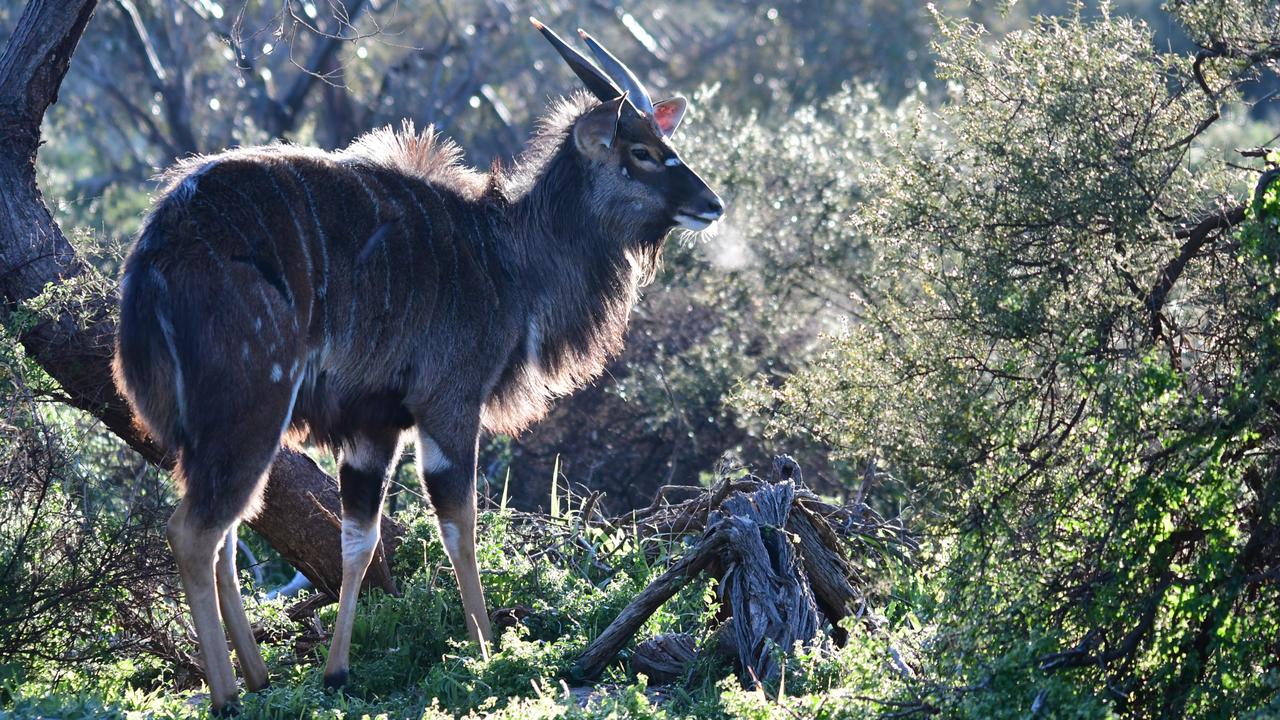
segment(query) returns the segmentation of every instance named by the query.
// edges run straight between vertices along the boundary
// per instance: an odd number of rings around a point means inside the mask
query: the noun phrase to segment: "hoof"
[[[327,689],[337,690],[343,688],[347,682],[349,674],[348,670],[341,670],[331,674],[325,673],[323,681],[324,687]]]
[[[211,709],[211,716],[221,718],[231,718],[239,716],[240,712],[240,707],[238,701],[231,701],[220,706],[214,705]]]

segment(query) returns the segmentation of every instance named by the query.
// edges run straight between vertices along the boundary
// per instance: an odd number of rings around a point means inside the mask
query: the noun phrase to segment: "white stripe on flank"
[[[373,205],[375,212],[375,222],[381,222],[382,211],[380,202],[377,197],[371,190],[358,170],[347,166],[342,166],[353,176]]]
[[[298,250],[302,250],[302,264],[306,266],[308,278],[315,278],[315,270],[311,263],[311,249],[307,245],[307,236],[302,231],[302,223],[298,221],[298,214],[293,212],[293,198],[289,197],[271,172],[271,168],[265,167],[262,169],[271,183],[271,187],[280,198],[280,205],[284,206],[285,214],[289,214],[289,220],[293,225],[293,236],[297,238],[298,244]],[[289,283],[288,278],[283,278],[285,287],[289,287],[292,296],[297,297]],[[284,264],[277,264],[278,268],[283,268]]]
[[[316,297],[323,303],[323,333],[326,338],[329,334],[331,326],[328,300],[329,262],[327,251],[327,236],[319,215],[317,206],[309,184],[291,161],[287,164],[296,181],[303,189],[316,231],[317,241],[321,263],[319,284],[315,290]],[[300,237],[300,243],[303,247],[307,256],[307,267],[314,275],[314,268],[311,261],[310,249],[306,247],[306,243]]]
[[[301,188],[305,196],[316,232],[317,243],[321,252],[322,271],[320,283],[316,290],[317,295],[323,298],[327,291],[328,267],[326,247],[327,237],[318,213],[318,209],[309,184],[291,161],[285,163],[295,181]],[[300,236],[299,240],[306,257],[307,265],[309,271],[313,270],[310,249]]]
[[[346,334],[346,347],[353,347],[355,342],[356,324],[356,300],[361,294],[363,289],[359,286],[362,273],[356,272],[351,276],[351,294],[352,300],[348,308]],[[373,206],[375,227],[383,223],[383,212],[381,203],[377,196],[371,189],[358,169],[343,165],[342,167],[353,177]]]
[[[173,191],[172,196],[181,203],[189,202],[198,189],[198,184],[202,175],[217,165],[220,161],[214,160],[206,163],[185,177],[177,187]]]
[[[541,342],[542,340],[540,330],[535,319],[530,319],[527,330],[526,341],[526,349],[525,347],[527,368],[532,371],[539,371],[541,367]]]
[[[157,309],[156,314],[174,370],[174,389],[180,427],[185,429],[187,425],[187,411],[185,393],[184,377],[174,338],[174,328],[168,317],[161,311]]]
[[[292,415],[296,402],[297,397],[303,378],[301,374],[293,383],[287,411],[278,437],[278,441],[283,438],[291,423]]]
[[[187,410],[184,377],[176,346],[175,331],[170,318],[157,306],[155,312],[174,370],[175,399],[177,406],[179,426],[185,430],[187,426]],[[152,279],[167,299],[168,289],[166,278],[154,267],[149,270]]]

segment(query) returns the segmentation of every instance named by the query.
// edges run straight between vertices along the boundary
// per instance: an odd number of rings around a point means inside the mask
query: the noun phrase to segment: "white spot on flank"
[[[372,522],[365,526],[351,518],[343,518],[341,527],[342,553],[344,565],[351,564],[367,563],[380,538],[379,522]]]
[[[442,472],[452,467],[452,463],[447,458],[438,444],[428,435],[421,433],[418,441],[419,460],[423,472],[427,474],[434,474]]]
[[[260,332],[262,328],[263,324],[263,320],[261,316],[257,316],[254,321],[254,328],[255,332]]]
[[[250,346],[248,342],[244,342],[242,345],[242,356],[244,360],[249,360],[251,356],[251,351]]]
[[[278,363],[273,363],[271,367],[270,378],[272,382],[280,382],[283,375],[283,371],[281,367]]]
[[[670,167],[674,167],[679,166],[682,164],[681,160],[677,157],[672,157],[664,160],[664,165]]]

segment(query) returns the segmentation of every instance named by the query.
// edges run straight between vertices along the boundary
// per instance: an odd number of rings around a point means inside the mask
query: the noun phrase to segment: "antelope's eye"
[[[634,159],[641,162],[653,163],[656,164],[656,161],[648,149],[642,146],[636,146],[631,149],[631,154]]]

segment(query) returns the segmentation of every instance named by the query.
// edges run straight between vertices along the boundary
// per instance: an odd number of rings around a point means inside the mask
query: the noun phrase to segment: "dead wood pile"
[[[863,582],[854,565],[861,554],[900,555],[915,545],[899,523],[886,521],[861,502],[875,470],[871,470],[855,503],[840,507],[823,501],[804,487],[799,466],[788,456],[777,456],[767,480],[751,476],[720,481],[712,489],[665,487],[649,508],[613,522],[634,527],[643,538],[659,536],[675,540],[687,535],[701,535],[695,546],[639,594],[584,652],[574,667],[575,675],[584,681],[598,676],[661,605],[703,572],[717,578],[721,604],[731,616],[717,632],[717,648],[734,656],[747,684],[775,679],[780,672],[777,649],[789,651],[798,643],[805,646],[828,641],[820,631],[826,627],[837,644],[845,640],[840,621],[863,612]],[[658,682],[677,677],[697,657],[692,636],[675,634],[649,639],[636,648],[631,667]],[[678,490],[696,490],[697,495],[680,503],[670,504],[666,498]]]

